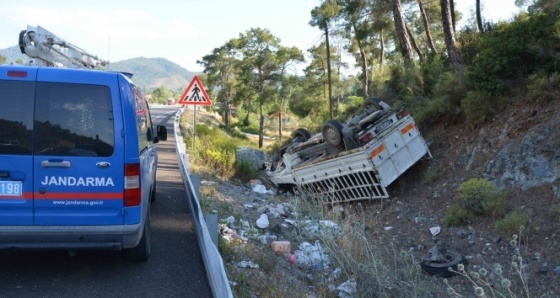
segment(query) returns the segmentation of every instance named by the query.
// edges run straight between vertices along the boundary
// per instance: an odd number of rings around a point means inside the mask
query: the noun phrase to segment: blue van
[[[152,124],[148,105],[140,89],[123,73],[90,70],[4,65],[0,67],[0,249],[63,249],[72,252],[83,249],[125,250],[128,258],[135,261],[146,261],[150,254],[150,203],[155,200],[157,155],[154,144],[167,138],[166,127]]]

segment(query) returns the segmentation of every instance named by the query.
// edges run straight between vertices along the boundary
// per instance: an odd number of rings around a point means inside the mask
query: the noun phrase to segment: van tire
[[[150,193],[150,203],[155,203],[156,201],[156,183],[157,185],[155,178],[154,181],[151,192]]]
[[[140,241],[137,246],[126,250],[125,251],[127,259],[134,262],[144,262],[148,260],[150,256],[151,252],[151,244],[150,221],[150,213],[149,210],[144,227],[142,237]]]

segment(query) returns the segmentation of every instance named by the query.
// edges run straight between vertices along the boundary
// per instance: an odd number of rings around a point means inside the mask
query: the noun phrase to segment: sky
[[[28,26],[41,26],[66,41],[85,50],[102,59],[116,62],[137,57],[155,58],[162,57],[180,65],[191,72],[202,71],[202,66],[195,62],[227,42],[252,28],[268,29],[272,34],[280,39],[283,46],[296,46],[304,51],[320,43],[322,38],[322,32],[317,28],[309,25],[311,9],[321,4],[321,0],[116,0],[78,1],[58,0],[54,1],[36,0],[0,0],[0,50],[17,45],[20,31],[26,30]],[[482,0],[484,17],[497,21],[509,19],[517,10],[513,4],[515,0]],[[474,6],[475,0],[455,0],[456,9],[462,12],[467,19]]]

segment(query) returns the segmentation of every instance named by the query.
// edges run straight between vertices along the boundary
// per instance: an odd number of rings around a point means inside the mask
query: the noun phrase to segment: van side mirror
[[[158,142],[159,140],[163,141],[167,140],[167,129],[166,127],[161,125],[157,125],[157,138]]]

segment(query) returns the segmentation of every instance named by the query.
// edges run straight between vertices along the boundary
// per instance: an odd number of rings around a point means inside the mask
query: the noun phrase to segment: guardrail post
[[[200,176],[195,174],[196,175],[189,175],[190,179],[195,191],[195,195],[199,202],[200,204],[200,198],[199,200],[200,194]]]
[[[220,248],[218,246],[218,213],[215,209],[210,212],[212,213],[204,214],[204,219],[206,223],[210,236],[216,248]]]

